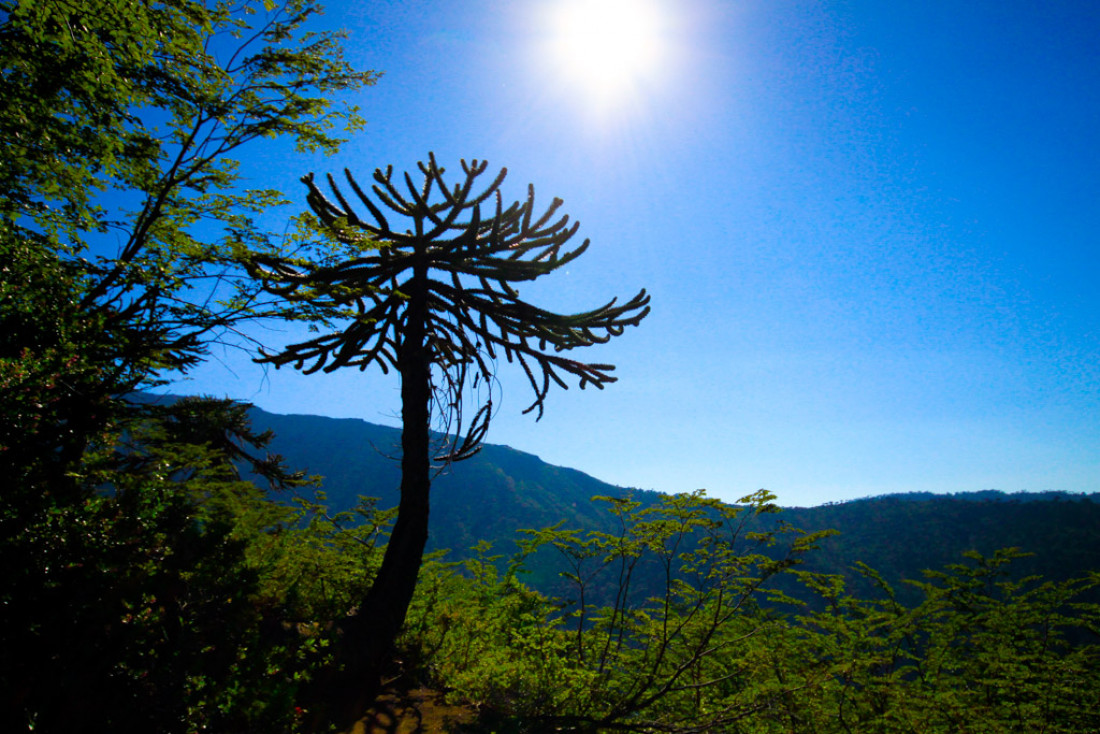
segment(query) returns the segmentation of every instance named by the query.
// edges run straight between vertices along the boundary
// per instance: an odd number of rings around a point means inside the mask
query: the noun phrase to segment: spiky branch
[[[369,237],[381,246],[362,257],[323,268],[269,260],[257,262],[257,272],[271,291],[290,298],[322,299],[355,310],[355,319],[342,330],[293,345],[278,354],[265,355],[263,361],[280,366],[288,363],[307,373],[376,364],[385,372],[397,365],[397,354],[417,267],[426,267],[427,343],[433,364],[468,376],[471,366],[482,379],[491,379],[498,354],[521,365],[535,395],[525,412],[536,411],[540,417],[551,384],[567,387],[564,377],[575,376],[581,388],[615,382],[612,365],[582,362],[562,356],[559,352],[606,342],[642,320],[649,311],[649,298],[644,289],[621,306],[615,298],[597,309],[570,315],[556,314],[523,301],[511,284],[548,274],[580,256],[589,246],[588,239],[571,251],[563,247],[578,231],[567,215],[555,218],[563,201],[557,199],[536,219],[533,187],[529,185],[526,199],[504,208],[500,188],[507,171],[503,169],[486,188],[475,194],[474,184],[487,168],[486,161],[461,162],[465,180],[449,189],[443,179],[444,170],[431,155],[427,163],[418,164],[424,180],[418,187],[408,173],[403,176],[404,192],[394,180],[392,167],[375,171],[372,190],[378,206],[347,170],[347,183],[370,216],[361,219],[331,174],[328,179],[334,200],[325,197],[311,174],[304,178],[312,211],[338,238]],[[413,226],[400,232],[391,226],[382,208],[390,210]]]

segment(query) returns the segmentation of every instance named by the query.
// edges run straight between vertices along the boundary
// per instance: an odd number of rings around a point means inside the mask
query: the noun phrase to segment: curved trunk
[[[425,342],[427,314],[427,267],[417,267],[414,272],[398,359],[402,401],[402,475],[398,513],[378,574],[357,613],[342,622],[338,654],[341,664],[338,681],[330,681],[321,696],[337,701],[334,724],[349,726],[362,717],[380,692],[381,676],[405,619],[414,591],[428,535],[430,472],[430,434],[431,363]]]

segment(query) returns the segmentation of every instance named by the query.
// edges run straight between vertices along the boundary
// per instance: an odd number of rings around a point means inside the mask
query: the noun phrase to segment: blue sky
[[[651,0],[660,16],[660,63],[594,95],[588,85],[597,68],[581,73],[557,57],[548,18],[558,0],[419,0],[411,2],[329,2],[324,22],[348,30],[348,53],[356,65],[386,74],[359,100],[369,124],[336,159],[291,159],[276,149],[247,160],[245,170],[305,205],[299,174],[351,168],[365,180],[378,165],[409,171],[431,151],[454,170],[463,156],[510,169],[504,192],[518,199],[532,182],[541,201],[560,196],[592,246],[580,260],[522,292],[533,301],[561,310],[580,310],[648,288],[654,311],[638,329],[578,357],[617,364],[620,381],[602,392],[572,389],[551,394],[541,422],[519,413],[529,402],[522,375],[502,373],[503,403],[488,438],[617,484],[673,492],[701,488],[728,501],[765,487],[787,505],[806,505],[890,492],[1000,490],[1100,491],[1100,85],[1100,6],[1094,3]],[[377,372],[302,377],[287,370],[265,372],[229,352],[172,389],[231,395],[272,411],[350,417],[397,425],[397,383]]]

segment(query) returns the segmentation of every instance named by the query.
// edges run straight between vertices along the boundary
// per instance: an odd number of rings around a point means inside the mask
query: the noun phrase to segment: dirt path
[[[468,707],[447,704],[443,699],[443,693],[425,688],[417,688],[409,691],[386,693],[380,698],[368,716],[358,723],[348,734],[447,734],[458,731],[461,726],[470,724],[476,720],[476,713]]]

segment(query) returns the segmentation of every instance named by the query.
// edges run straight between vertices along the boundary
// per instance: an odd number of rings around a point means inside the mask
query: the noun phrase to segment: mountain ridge
[[[860,584],[852,568],[857,560],[869,564],[893,584],[921,577],[922,571],[960,561],[965,550],[989,554],[1006,546],[1035,554],[1014,564],[1019,574],[1061,579],[1100,569],[1100,493],[1029,492],[1011,493],[988,489],[954,494],[898,493],[804,507],[784,507],[779,519],[808,532],[834,528],[840,534],[823,540],[804,565],[808,570],[841,574]],[[429,550],[450,549],[452,557],[462,557],[481,541],[490,541],[498,553],[510,554],[521,529],[536,529],[562,522],[568,528],[613,532],[614,522],[592,496],[633,497],[647,505],[661,500],[662,493],[615,486],[575,469],[548,464],[535,455],[500,444],[485,444],[473,458],[448,466],[433,482]],[[276,414],[254,407],[249,410],[255,429],[274,431],[270,450],[283,456],[290,468],[323,475],[326,501],[335,511],[354,507],[359,495],[378,498],[380,508],[397,505],[400,476],[398,453],[400,429],[353,418],[333,418],[304,414]]]
[[[957,492],[936,493],[925,491],[899,491],[842,500],[827,501],[814,505],[783,505],[780,498],[780,506],[789,510],[803,510],[870,501],[891,500],[914,502],[947,499],[976,502],[1025,502],[1084,499],[1100,502],[1100,492],[1078,493],[1061,490],[1022,490],[1010,492],[991,488],[976,490],[965,490]],[[250,411],[258,420],[257,425],[264,426],[272,420],[267,416],[276,417],[276,422],[282,424],[281,418],[368,427],[367,433],[379,438],[384,437],[393,454],[387,455],[371,442],[373,448],[380,451],[382,457],[392,461],[397,470],[393,476],[395,489],[400,476],[397,464],[400,447],[400,428],[378,424],[359,418],[334,418],[316,414],[302,413],[279,414],[253,406]],[[481,450],[492,456],[494,463],[499,463],[506,454],[525,458],[508,461],[513,465],[518,461],[532,461],[558,471],[579,475],[587,481],[606,488],[610,493],[627,492],[658,496],[664,494],[657,491],[611,484],[581,470],[544,461],[536,454],[504,444],[484,443]],[[284,441],[277,441],[276,445],[286,448]],[[276,431],[276,439],[281,435]]]

